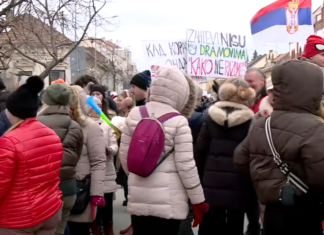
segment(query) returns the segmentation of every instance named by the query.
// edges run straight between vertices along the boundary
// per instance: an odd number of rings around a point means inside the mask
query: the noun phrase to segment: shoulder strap
[[[141,105],[143,106],[139,106],[139,108],[142,118],[148,118],[149,116],[146,106],[147,105]]]
[[[302,182],[297,176],[290,171],[290,168],[287,163],[283,162],[279,154],[276,150],[273,141],[271,133],[271,127],[270,123],[271,117],[270,115],[266,120],[265,125],[265,129],[267,140],[268,143],[273,156],[273,159],[276,164],[279,168],[282,173],[287,177],[289,183],[290,180],[291,182],[295,187],[299,188],[302,192],[307,193],[308,189],[309,189],[307,185]]]
[[[181,114],[173,112],[171,113],[169,113],[165,114],[158,118],[158,120],[162,123],[163,123],[172,118],[176,116],[180,116]]]

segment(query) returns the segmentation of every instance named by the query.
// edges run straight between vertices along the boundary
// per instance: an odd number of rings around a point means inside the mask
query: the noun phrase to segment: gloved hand
[[[105,205],[105,201],[104,197],[100,196],[92,196],[91,199],[91,204],[94,206],[100,206],[104,207]]]
[[[209,209],[209,205],[207,203],[203,202],[203,203],[193,205],[194,220],[193,227],[197,227],[201,222],[204,215]]]

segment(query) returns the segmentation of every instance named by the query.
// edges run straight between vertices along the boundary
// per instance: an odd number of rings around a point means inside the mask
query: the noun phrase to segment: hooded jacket
[[[171,112],[180,113],[185,116],[177,116],[163,123],[165,134],[165,151],[168,152],[174,147],[174,151],[148,178],[143,178],[132,173],[129,173],[128,182],[129,191],[128,202],[128,208],[131,215],[144,216],[153,216],[166,219],[176,219],[181,220],[186,218],[188,214],[188,196],[192,204],[196,204],[204,202],[204,197],[203,192],[193,157],[192,135],[188,123],[187,118],[193,112],[195,103],[195,87],[190,78],[186,78],[177,68],[169,67],[161,67],[156,73],[156,77],[152,82],[146,106],[149,114],[153,114],[158,117]],[[128,115],[121,139],[120,152],[121,163],[125,171],[128,172],[127,165],[127,159],[128,151],[132,136],[137,125],[141,119],[139,107],[135,107]]]
[[[290,166],[292,172],[296,175],[314,191],[322,191],[324,188],[324,155],[322,154],[324,151],[324,124],[322,118],[323,114],[321,102],[323,90],[323,72],[317,65],[303,61],[293,60],[274,68],[272,74],[274,102],[273,111],[271,115],[271,132],[274,145],[282,160]],[[275,203],[279,201],[280,190],[285,186],[287,180],[274,161],[267,140],[265,132],[265,117],[257,119],[251,130],[249,135],[236,150],[234,160],[237,167],[242,170],[249,172],[254,183],[260,202],[265,205],[269,203]],[[297,188],[297,195],[302,195],[301,191]]]
[[[195,158],[202,183],[207,203],[212,207],[237,210],[241,210],[249,208],[253,199],[254,191],[252,181],[248,175],[239,173],[234,166],[233,159],[234,151],[238,144],[244,140],[248,133],[254,114],[247,106],[233,102],[223,101],[219,101],[209,108],[205,123],[204,123],[198,138],[195,150]]]
[[[90,192],[91,196],[104,196],[105,175],[106,169],[106,159],[105,148],[104,135],[99,125],[95,121],[90,118],[86,117],[89,112],[91,108],[86,103],[87,96],[84,90],[80,86],[74,85],[76,86],[71,86],[73,99],[78,99],[80,105],[77,107],[72,106],[73,109],[77,109],[79,115],[74,119],[81,125],[83,134],[83,146],[81,155],[76,167],[76,176],[78,180],[83,180],[86,176],[91,175],[91,185]],[[93,221],[92,211],[91,206],[89,201],[88,206],[83,214],[79,215],[70,215],[69,221],[78,222],[89,223]]]
[[[94,120],[99,124],[102,131],[103,131],[105,143],[106,155],[106,175],[104,184],[105,184],[104,192],[106,193],[110,193],[114,192],[118,189],[120,188],[116,183],[116,170],[114,166],[114,155],[117,153],[118,149],[117,140],[113,129],[101,118],[91,118]],[[112,152],[108,153],[108,149],[112,150],[110,151]]]
[[[63,157],[61,168],[60,177],[61,180],[60,187],[63,192],[63,196],[68,196],[77,194],[75,168],[79,160],[81,153],[83,145],[83,134],[80,125],[69,117],[69,109],[65,107],[57,106],[49,106],[38,115],[37,119],[42,123],[52,129],[60,138],[63,145],[64,152]]]

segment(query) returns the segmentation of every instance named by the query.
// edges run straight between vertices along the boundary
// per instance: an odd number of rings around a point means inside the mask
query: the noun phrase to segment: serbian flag
[[[253,38],[256,42],[275,43],[304,42],[310,34],[314,34],[314,29],[312,21],[312,17],[311,0],[279,0],[263,8],[255,14],[251,21],[251,30]]]

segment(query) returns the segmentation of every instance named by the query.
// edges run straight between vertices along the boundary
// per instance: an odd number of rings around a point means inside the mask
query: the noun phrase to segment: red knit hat
[[[316,35],[312,35],[308,37],[307,42],[305,46],[305,52],[301,57],[309,58],[321,53],[324,53],[324,40],[323,38]]]

